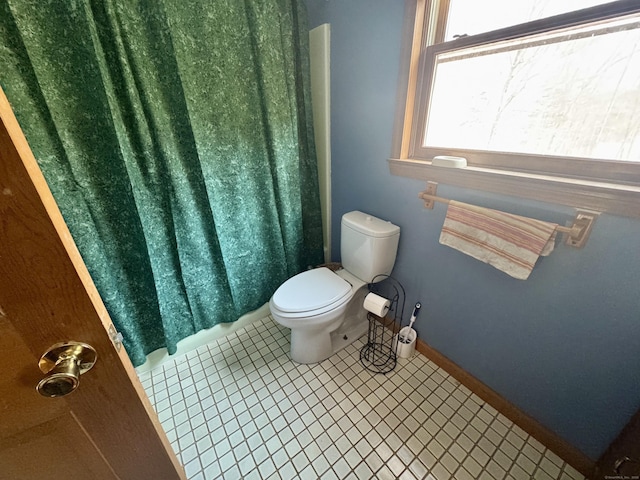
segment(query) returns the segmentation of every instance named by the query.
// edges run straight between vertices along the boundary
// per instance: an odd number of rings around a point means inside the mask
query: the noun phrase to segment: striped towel
[[[539,257],[549,255],[553,250],[555,239],[555,224],[463,203],[450,201],[440,237],[440,243],[451,247],[491,265],[515,278],[526,280]]]

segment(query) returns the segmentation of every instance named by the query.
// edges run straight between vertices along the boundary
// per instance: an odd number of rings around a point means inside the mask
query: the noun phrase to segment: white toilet
[[[280,286],[270,300],[269,305],[273,317],[279,324],[291,329],[291,357],[295,362],[307,364],[321,362],[365,333],[368,325],[362,303],[366,290],[366,284],[372,281],[377,275],[390,274],[395,262],[400,230],[398,226],[358,211],[343,214],[341,225],[341,254],[343,269],[335,272],[323,267],[303,272],[289,279]],[[362,289],[359,296],[355,294]]]

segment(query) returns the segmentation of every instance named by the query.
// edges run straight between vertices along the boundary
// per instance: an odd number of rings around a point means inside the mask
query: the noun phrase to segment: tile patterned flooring
[[[190,480],[330,479],[471,480],[508,480],[539,479],[584,480],[582,475],[419,353],[411,359],[400,359],[394,371],[386,375],[370,373],[358,360],[364,337],[322,363],[308,366],[293,363],[289,357],[289,331],[267,318],[139,376]]]

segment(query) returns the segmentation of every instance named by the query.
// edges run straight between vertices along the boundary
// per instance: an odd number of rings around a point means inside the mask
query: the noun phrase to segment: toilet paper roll
[[[390,307],[390,301],[385,298],[373,293],[369,293],[364,300],[363,307],[368,311],[380,317],[385,317]]]

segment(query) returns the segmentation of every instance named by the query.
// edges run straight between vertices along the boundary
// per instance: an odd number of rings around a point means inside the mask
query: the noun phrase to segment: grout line
[[[269,316],[140,377],[176,452],[185,465],[189,479],[231,478],[261,479],[282,478],[316,479],[321,477],[360,480],[368,478],[436,479],[453,477],[461,479],[519,479],[542,473],[550,478],[584,480],[580,474],[422,354],[399,360],[395,370],[385,375],[371,373],[359,363],[359,349],[365,344],[360,339],[321,363],[313,365],[295,365],[288,357],[288,332]]]

